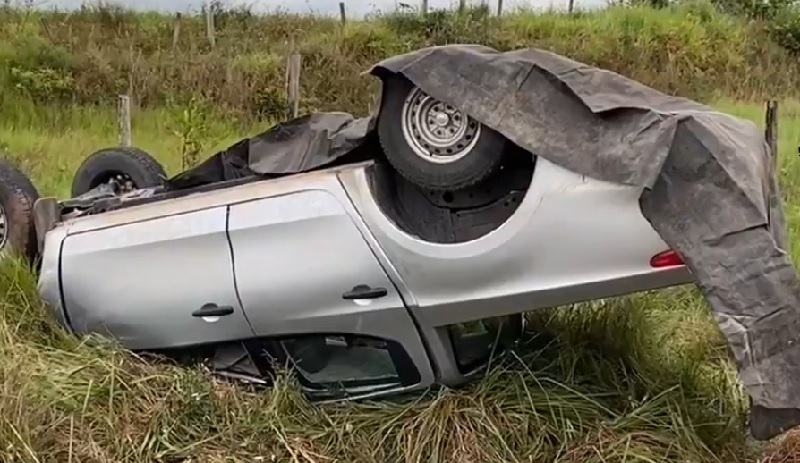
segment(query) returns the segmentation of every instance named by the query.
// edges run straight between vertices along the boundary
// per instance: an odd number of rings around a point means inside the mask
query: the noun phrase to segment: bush
[[[426,46],[453,43],[480,43],[502,50],[533,46],[544,48],[627,75],[668,93],[706,101],[722,95],[738,99],[793,94],[800,84],[800,63],[770,40],[770,36],[790,50],[797,49],[797,16],[781,16],[768,31],[761,22],[740,20],[717,11],[710,3],[691,2],[657,9],[645,6],[613,7],[600,11],[573,14],[519,12],[499,18],[489,15],[487,8],[471,8],[461,12],[435,11],[423,17],[413,13],[391,13],[363,21],[351,21],[343,29],[336,19],[278,13],[260,16],[241,9],[218,12],[216,47],[211,49],[205,37],[203,16],[188,16],[181,19],[179,37],[173,48],[173,17],[156,14],[136,14],[116,8],[87,8],[73,14],[0,10],[0,69],[8,70],[2,78],[2,93],[11,92],[41,101],[93,104],[110,102],[118,93],[130,93],[141,106],[154,107],[173,101],[183,104],[200,95],[232,114],[270,118],[284,118],[286,104],[284,86],[285,56],[292,42],[303,53],[302,110],[341,110],[364,115],[378,87],[374,79],[359,74],[381,58]]]
[[[798,59],[800,56],[800,5],[794,5],[784,9],[773,21],[769,29],[773,40],[787,50]]]

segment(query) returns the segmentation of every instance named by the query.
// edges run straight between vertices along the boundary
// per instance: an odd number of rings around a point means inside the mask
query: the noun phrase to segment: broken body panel
[[[349,396],[373,395],[425,388],[434,384],[457,385],[467,380],[486,362],[466,362],[449,326],[554,306],[692,282],[686,267],[653,268],[650,259],[668,248],[642,215],[639,206],[640,188],[608,183],[579,175],[540,159],[524,197],[511,217],[494,230],[472,241],[443,244],[424,241],[400,228],[378,203],[370,175],[377,165],[368,162],[267,180],[261,180],[66,220],[45,234],[39,291],[63,323],[76,334],[99,332],[112,336],[131,349],[171,349],[258,339],[276,339],[307,335],[350,335],[382,343],[385,360],[369,356],[371,366],[387,363],[386,372],[375,372],[372,384],[353,383]],[[303,377],[312,388],[338,379],[314,379],[311,373]],[[355,377],[354,362],[340,362]],[[197,310],[211,307],[210,317]]]

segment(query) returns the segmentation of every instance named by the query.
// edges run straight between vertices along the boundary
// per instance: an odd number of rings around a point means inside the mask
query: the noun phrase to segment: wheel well
[[[385,163],[377,163],[368,170],[371,192],[382,212],[404,231],[423,240],[441,244],[466,242],[482,237],[496,229],[510,218],[517,209],[529,187],[535,170],[536,157],[518,146],[509,144],[502,168],[491,177],[475,186],[455,191],[435,191],[422,188],[405,179]]]

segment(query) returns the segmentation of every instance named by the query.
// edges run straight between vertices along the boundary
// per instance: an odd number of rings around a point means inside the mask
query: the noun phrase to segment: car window
[[[509,325],[509,321],[502,318],[490,318],[482,320],[448,326],[449,334],[457,365],[462,374],[470,373],[476,369],[485,366],[489,361],[492,355],[500,354],[500,346],[509,340],[503,338],[514,334],[510,331],[514,328]]]
[[[413,384],[419,380],[419,374],[403,348],[397,344],[388,341],[358,336],[326,335],[320,334],[283,340],[279,342],[285,355],[298,375],[301,383],[309,388],[322,389],[341,387],[380,387]]]

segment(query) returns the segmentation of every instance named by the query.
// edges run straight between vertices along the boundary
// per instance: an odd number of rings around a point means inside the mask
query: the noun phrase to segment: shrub
[[[359,75],[379,59],[425,46],[452,43],[480,43],[502,50],[533,46],[548,49],[631,77],[666,92],[705,101],[721,96],[745,98],[794,94],[800,82],[799,61],[773,42],[771,38],[790,50],[797,50],[797,16],[780,16],[768,29],[759,21],[740,19],[717,11],[713,4],[693,1],[656,9],[647,6],[619,7],[567,15],[554,12],[538,13],[523,10],[499,18],[488,14],[487,8],[468,8],[461,12],[434,11],[424,17],[413,13],[391,13],[341,26],[336,19],[280,13],[258,16],[241,9],[218,12],[216,47],[211,49],[205,37],[203,16],[182,17],[179,38],[173,48],[173,18],[153,13],[136,14],[119,9],[87,8],[76,13],[0,11],[0,59],[1,93],[11,92],[41,101],[93,104],[110,102],[118,93],[130,93],[141,107],[154,107],[173,101],[186,105],[199,94],[230,114],[281,119],[285,109],[285,57],[292,44],[303,54],[302,97],[303,110],[341,110],[364,115],[378,87],[373,78]]]

